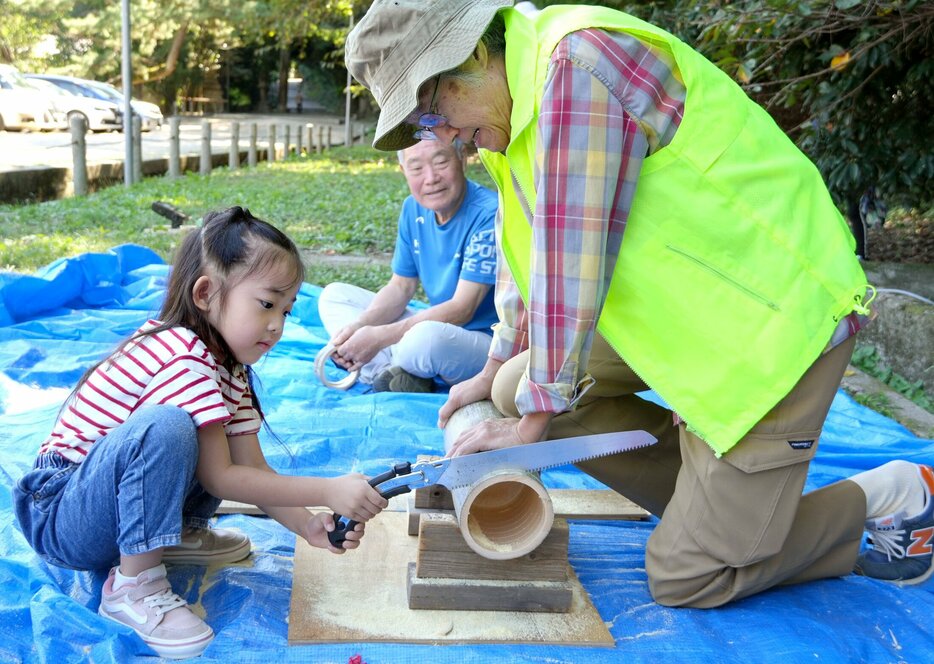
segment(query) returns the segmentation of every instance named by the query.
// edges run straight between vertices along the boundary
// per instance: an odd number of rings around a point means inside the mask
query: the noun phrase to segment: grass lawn
[[[168,262],[190,222],[174,230],[168,221],[151,210],[153,201],[165,201],[189,215],[194,222],[207,212],[239,204],[288,233],[307,256],[308,282],[322,284],[341,279],[373,290],[384,284],[390,274],[387,263],[395,242],[396,226],[401,203],[409,193],[394,153],[381,153],[368,147],[336,148],[319,155],[304,156],[232,171],[220,167],[207,176],[190,173],[174,181],[161,177],[148,178],[128,188],[118,184],[85,197],[23,205],[0,205],[0,268],[28,274],[56,259],[87,252],[98,252],[128,242],[149,246]],[[492,187],[490,180],[477,162],[469,165],[469,177]],[[317,259],[328,255],[368,257],[373,260],[350,262]]]

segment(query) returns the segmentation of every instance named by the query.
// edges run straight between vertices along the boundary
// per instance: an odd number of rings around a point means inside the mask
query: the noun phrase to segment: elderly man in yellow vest
[[[499,317],[486,367],[474,378],[454,387],[438,416],[441,427],[458,407],[489,397],[506,416],[463,431],[452,448],[454,455],[607,430],[646,429],[659,439],[651,448],[581,463],[581,468],[661,518],[647,545],[645,568],[653,598],[668,606],[713,607],[782,584],[851,573],[916,584],[931,576],[934,478],[929,467],[899,460],[802,496],[803,486],[828,411],[854,346],[854,334],[866,323],[871,290],[853,253],[852,238],[815,168],[756,104],[711,63],[664,30],[607,8],[577,6],[520,12],[507,0],[376,1],[347,40],[347,63],[354,76],[372,91],[381,108],[374,147],[391,151],[421,139],[473,141],[500,191],[497,245],[503,256],[495,290]],[[657,405],[635,394],[651,388],[667,405]],[[876,548],[860,555],[864,530],[868,530]]]

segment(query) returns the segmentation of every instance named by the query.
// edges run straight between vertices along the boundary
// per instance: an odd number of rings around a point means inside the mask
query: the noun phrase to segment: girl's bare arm
[[[207,491],[216,497],[270,508],[281,507],[301,507],[322,505],[358,521],[367,521],[388,504],[368,483],[364,475],[352,474],[331,478],[279,475],[267,465],[256,437],[233,436],[230,443],[220,423],[199,428],[199,457],[196,474],[199,481]],[[291,529],[293,525],[283,523]]]

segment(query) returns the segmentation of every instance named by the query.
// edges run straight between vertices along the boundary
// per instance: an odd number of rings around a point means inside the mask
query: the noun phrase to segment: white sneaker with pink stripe
[[[116,590],[113,589],[116,567],[112,569],[103,586],[99,614],[131,628],[160,656],[170,659],[179,659],[200,656],[214,636],[213,629],[188,608],[187,602],[173,592],[167,578],[165,566],[161,564],[137,574],[135,583],[127,584]]]

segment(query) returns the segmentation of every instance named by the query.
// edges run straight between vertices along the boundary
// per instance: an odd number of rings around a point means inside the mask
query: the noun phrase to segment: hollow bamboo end
[[[539,546],[551,530],[554,519],[554,512],[550,496],[536,476],[526,473],[505,471],[490,475],[471,487],[457,513],[460,529],[468,546],[478,554],[488,559],[501,560],[517,558],[529,553]]]

